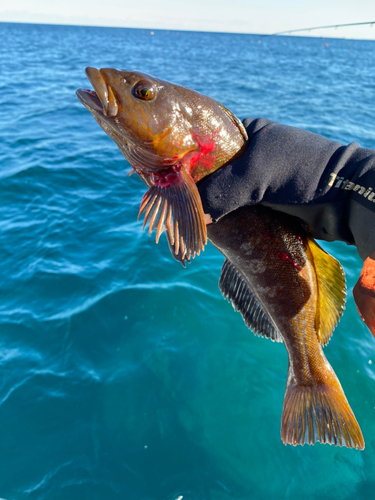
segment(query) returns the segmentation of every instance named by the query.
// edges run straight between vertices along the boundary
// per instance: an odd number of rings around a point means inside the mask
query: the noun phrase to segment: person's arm
[[[359,278],[353,290],[353,296],[360,316],[375,337],[375,250],[365,261]]]
[[[375,337],[375,151],[363,148],[354,143],[346,146],[318,135],[295,128],[271,122],[264,119],[248,119],[243,121],[249,136],[248,149],[242,157],[203,179],[198,185],[206,218],[206,223],[215,222],[228,213],[242,206],[257,203],[297,216],[307,224],[313,237],[329,241],[340,240],[357,247],[358,253],[365,262],[359,279],[353,291],[359,313]]]

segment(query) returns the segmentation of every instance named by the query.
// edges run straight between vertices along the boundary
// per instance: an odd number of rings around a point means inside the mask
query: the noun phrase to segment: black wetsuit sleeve
[[[352,143],[347,146],[312,133],[259,118],[243,121],[249,136],[248,146],[244,156],[203,179],[198,185],[205,213],[209,213],[214,221],[244,205],[261,204],[296,216],[305,221],[314,237],[328,241],[340,240],[356,245],[361,258],[366,258],[375,248],[375,150],[361,148],[358,144]]]

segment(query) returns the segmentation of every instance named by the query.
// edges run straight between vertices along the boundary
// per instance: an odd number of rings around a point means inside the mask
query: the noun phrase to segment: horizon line
[[[291,34],[289,33],[307,31],[313,29],[333,28],[340,27],[339,25],[333,25],[315,28],[308,28],[298,29],[273,33],[257,33],[241,32],[225,31],[203,30],[194,30],[170,28],[155,28],[143,27],[121,26],[100,25],[92,24],[85,24],[79,23],[75,24],[55,22],[38,22],[12,21],[0,20],[0,24],[13,24],[32,25],[55,26],[84,27],[90,28],[127,29],[148,31],[152,32],[157,31],[193,33],[205,33],[222,34],[241,35],[265,37],[296,38],[338,39],[342,40],[365,41],[375,41],[375,39],[352,38],[336,37],[317,35],[304,36]],[[374,24],[375,22],[369,23],[352,23],[353,25],[358,24]],[[342,26],[350,26],[349,25],[340,25]]]

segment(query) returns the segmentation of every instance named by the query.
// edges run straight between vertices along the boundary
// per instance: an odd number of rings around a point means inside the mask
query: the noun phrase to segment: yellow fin
[[[308,238],[307,243],[312,255],[317,276],[318,292],[318,303],[316,325],[318,339],[321,344],[326,345],[329,341],[333,331],[337,324],[344,310],[346,297],[345,274],[341,265],[336,259],[322,249],[312,238]]]

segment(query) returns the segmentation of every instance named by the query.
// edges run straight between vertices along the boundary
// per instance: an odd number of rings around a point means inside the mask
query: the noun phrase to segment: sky
[[[338,24],[375,21],[375,0],[194,0],[29,0],[1,0],[0,5],[0,21],[35,23],[85,25],[178,30],[270,34],[288,30]],[[372,27],[362,26],[301,32],[300,36],[318,36],[340,38],[375,39],[375,23]]]

